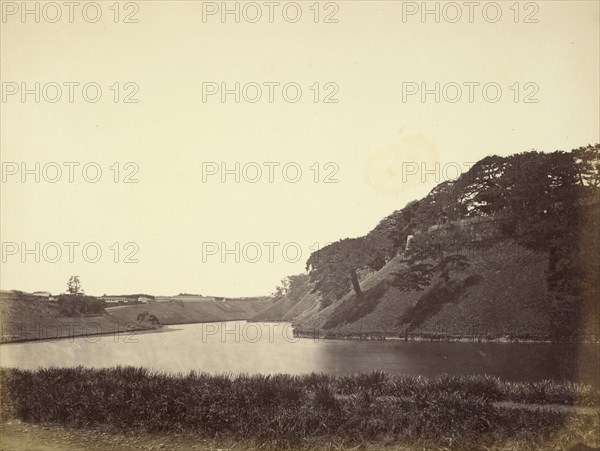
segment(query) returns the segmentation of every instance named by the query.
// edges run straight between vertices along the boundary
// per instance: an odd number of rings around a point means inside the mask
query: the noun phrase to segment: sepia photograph
[[[403,1],[399,0],[95,0],[0,0],[0,451],[283,451],[600,451],[600,0]]]

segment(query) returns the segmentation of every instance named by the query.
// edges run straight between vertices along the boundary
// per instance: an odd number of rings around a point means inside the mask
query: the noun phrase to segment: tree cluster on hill
[[[404,245],[408,236],[418,231],[426,230],[430,227],[470,218],[487,217],[510,219],[514,222],[520,217],[527,216],[534,223],[549,211],[556,211],[567,202],[575,202],[569,206],[575,208],[597,202],[600,185],[600,144],[566,152],[558,151],[548,154],[532,151],[504,157],[490,156],[479,161],[457,179],[440,183],[423,199],[411,202],[402,209],[394,212],[379,223],[368,235],[373,241],[384,245],[389,256],[395,255]],[[549,216],[543,219],[546,224],[556,218]]]
[[[148,322],[151,324],[156,325],[160,323],[159,319],[154,315],[149,313],[148,311],[145,311],[139,314],[138,313],[137,319],[136,317],[137,322]]]
[[[61,315],[71,317],[86,315],[99,315],[104,313],[105,302],[93,296],[77,295],[66,294],[64,295],[59,295],[57,301],[58,309]]]
[[[442,182],[423,199],[412,202],[385,218],[364,237],[343,239],[311,254],[306,266],[313,291],[320,294],[324,307],[353,290],[357,299],[362,299],[363,295],[359,280],[361,271],[377,271],[398,254],[404,254],[409,264],[406,270],[395,274],[395,285],[404,290],[418,290],[430,285],[436,273],[448,286],[452,270],[469,265],[467,258],[457,251],[477,239],[459,225],[488,222],[486,226],[494,240],[512,240],[527,249],[548,255],[547,269],[548,307],[553,319],[553,333],[557,338],[576,337],[579,327],[588,317],[599,319],[600,284],[598,278],[600,271],[600,144],[577,148],[570,152],[557,151],[549,154],[532,151],[506,157],[492,156],[484,158],[455,180]],[[406,250],[407,240],[412,234],[410,249]]]
[[[313,292],[318,291],[326,302],[331,303],[347,293],[350,285],[360,300],[363,296],[359,281],[358,274],[360,270],[380,270],[386,263],[384,255],[374,242],[365,237],[351,239],[347,238],[328,245],[312,253],[306,264],[306,268],[309,272],[310,281],[314,283]]]

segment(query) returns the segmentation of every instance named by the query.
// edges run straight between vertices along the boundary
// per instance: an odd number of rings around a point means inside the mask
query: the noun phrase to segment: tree
[[[275,302],[280,300],[287,296],[287,295],[289,291],[289,278],[287,277],[283,279],[282,279],[280,283],[275,289],[271,296],[273,297]]]
[[[68,286],[67,291],[68,289],[69,294],[75,295],[79,295],[84,293],[84,292],[81,288],[81,284],[79,276],[75,275],[70,277],[68,282]]]
[[[460,206],[461,217],[467,217],[488,215],[496,213],[505,208],[507,203],[507,198],[510,193],[510,187],[511,181],[508,179],[507,174],[511,157],[506,158],[494,155],[486,157],[475,164],[469,170],[458,182],[455,186],[457,193],[457,201]]]
[[[363,296],[358,277],[358,270],[377,270],[383,267],[385,263],[385,255],[375,246],[373,241],[365,237],[358,238],[347,238],[331,244],[312,253],[306,265],[310,281],[315,284],[313,292],[319,292],[322,297],[330,301],[339,299],[352,288],[358,298],[362,300]]]
[[[596,188],[600,188],[600,144],[596,144],[595,146],[588,145],[588,146],[573,150],[573,154],[575,159],[575,165],[577,173],[578,182],[583,186],[591,186]]]
[[[423,233],[415,236],[407,253],[408,259],[408,267],[404,270],[393,273],[394,279],[392,283],[393,285],[403,291],[421,291],[426,287],[430,285],[433,276],[436,272],[440,272],[439,277],[443,283],[442,288],[448,288],[451,281],[451,272],[457,270],[461,270],[470,266],[465,255],[457,253],[447,253],[450,248],[456,251],[455,244],[452,240],[434,237],[430,234]],[[430,263],[431,259],[434,263]]]
[[[420,263],[411,265],[403,271],[400,271],[393,274],[394,278],[392,285],[398,288],[402,291],[422,291],[426,287],[430,285],[433,271],[433,265],[429,263]]]
[[[147,310],[143,312],[138,314],[137,318],[137,322],[148,322],[151,324],[155,325],[160,323],[159,319],[154,315],[153,314],[149,314]]]
[[[104,306],[104,302],[100,299],[90,296],[86,296],[82,294],[78,295],[66,294],[58,296],[57,302],[59,311],[61,315],[71,317],[82,315],[93,315],[105,313]]]
[[[525,183],[516,184],[513,190],[511,215],[515,224],[517,241],[526,248],[547,253],[548,257],[546,272],[552,337],[557,342],[577,340],[577,336],[585,327],[585,323],[590,315],[597,319],[598,279],[598,250],[599,232],[598,177],[597,172],[600,146],[577,149],[571,153],[557,152],[547,155],[535,155],[526,161],[529,176]]]
[[[414,216],[419,207],[418,201],[411,201],[401,210],[397,210],[379,222],[379,224],[366,236],[370,241],[377,244],[377,248],[384,254],[386,259],[391,259],[397,254],[399,250],[404,250],[406,243],[407,237],[413,233],[414,225]]]
[[[302,297],[310,291],[311,287],[309,282],[309,278],[307,274],[298,274],[285,277],[276,288],[271,296],[277,301],[286,298],[293,304],[297,303]]]

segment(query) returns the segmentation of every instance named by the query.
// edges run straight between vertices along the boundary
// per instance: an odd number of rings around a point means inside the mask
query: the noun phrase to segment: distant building
[[[100,298],[106,303],[109,304],[124,304],[128,302],[128,298],[120,296],[104,296]]]
[[[141,296],[139,297],[138,298],[138,302],[145,303],[149,303],[151,300],[152,299],[147,297]]]
[[[32,296],[38,297],[46,300],[49,302],[56,302],[56,298],[53,296],[52,296],[50,292],[44,291],[37,291],[32,293]]]

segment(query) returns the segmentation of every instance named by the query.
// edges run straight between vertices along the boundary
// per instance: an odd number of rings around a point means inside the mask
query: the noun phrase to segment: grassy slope
[[[296,321],[304,315],[307,315],[309,312],[318,313],[318,296],[314,294],[308,293],[297,302],[295,304],[285,297],[277,301],[272,303],[267,307],[257,313],[252,319],[255,321]]]
[[[469,276],[480,276],[479,282],[467,288],[456,303],[447,303],[414,329],[414,333],[455,335],[463,337],[482,336],[499,337],[504,335],[525,337],[542,338],[548,334],[549,318],[544,304],[546,297],[545,269],[547,260],[545,255],[527,252],[507,240],[488,247],[483,251],[473,251],[469,255],[470,268],[456,275],[456,280],[462,280]],[[268,320],[289,320],[302,330],[326,329],[340,334],[374,333],[400,334],[408,327],[400,323],[400,319],[428,290],[417,292],[403,292],[389,285],[393,273],[399,270],[406,264],[397,256],[383,268],[362,281],[361,285],[365,293],[373,293],[371,304],[358,307],[352,292],[330,306],[321,310],[315,295],[307,295],[298,304],[286,310],[285,300],[270,309]],[[267,319],[263,312],[256,317]]]
[[[315,294],[309,292],[287,312],[284,318],[287,321],[293,321],[300,318],[313,314],[317,312],[319,308],[319,296]]]
[[[282,321],[286,315],[287,312],[292,308],[292,304],[288,298],[283,298],[271,303],[268,306],[257,313],[251,320],[258,321]]]
[[[137,322],[138,314],[144,312],[155,315],[162,324],[173,324],[248,319],[264,308],[268,301],[264,299],[219,301],[172,301],[164,303],[121,306],[106,309],[106,314],[93,316],[77,317],[63,317],[56,306],[33,296],[3,290],[0,294],[0,342],[45,339],[102,333],[112,333],[118,330],[134,330],[155,329],[151,324]]]
[[[46,339],[50,339],[62,337],[101,333],[112,333],[118,330],[123,330],[123,322],[110,315],[103,315],[80,317],[67,317],[61,316],[56,305],[49,304],[45,301],[39,298],[7,291],[0,291],[0,317],[1,333],[0,342]],[[131,325],[131,329],[152,329],[152,325]]]
[[[262,299],[252,300],[206,301],[172,301],[161,303],[114,307],[106,309],[110,315],[122,322],[136,321],[138,314],[145,312],[155,315],[159,320],[161,324],[176,324],[249,319],[266,306],[268,301]]]

